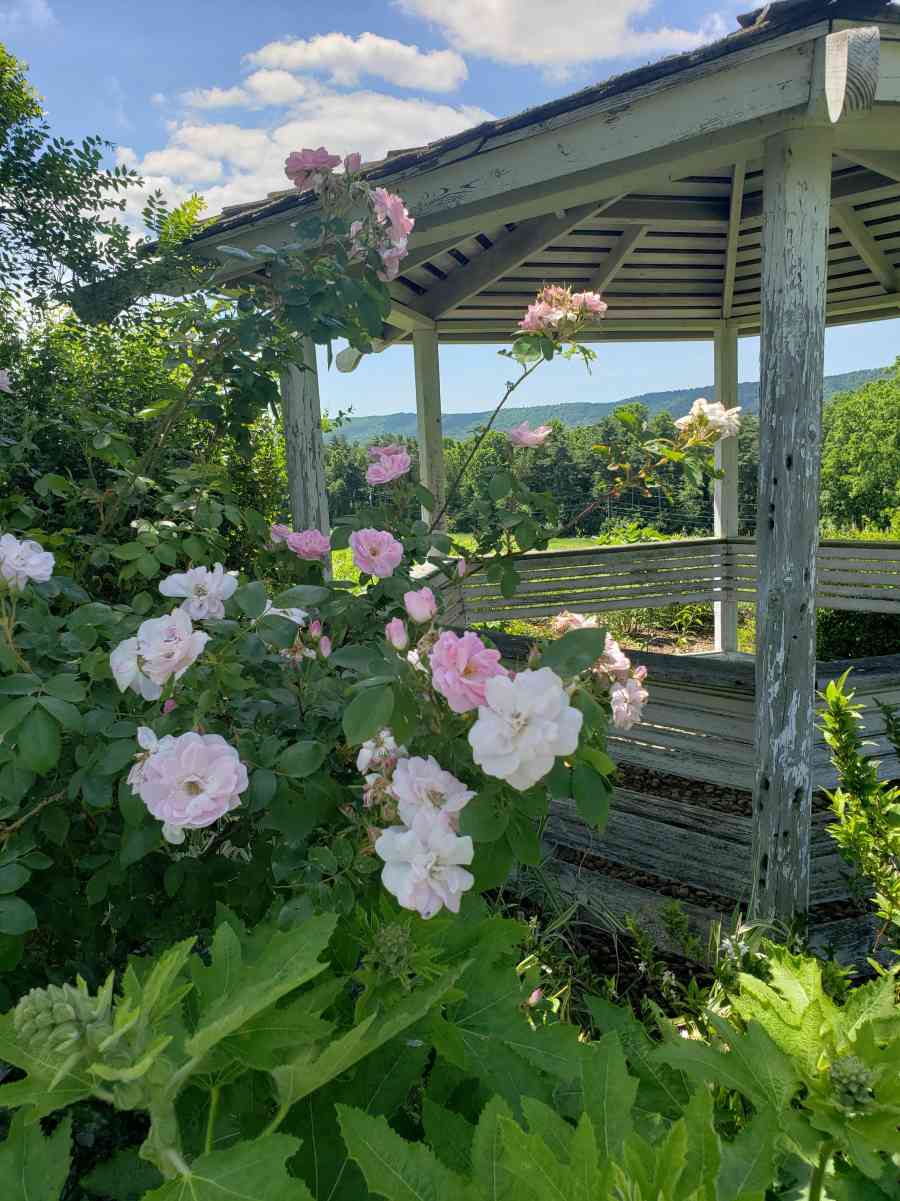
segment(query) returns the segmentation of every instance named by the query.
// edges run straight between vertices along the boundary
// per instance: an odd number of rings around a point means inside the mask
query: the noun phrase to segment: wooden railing
[[[755,540],[747,538],[726,539],[704,538],[607,547],[587,551],[545,552],[522,555],[517,564],[521,580],[514,595],[507,598],[483,570],[448,590],[452,597],[446,619],[448,624],[477,625],[481,623],[555,616],[562,608],[583,614],[623,609],[664,607],[668,605],[723,600],[752,601],[755,597],[757,572]],[[825,540],[819,546],[817,604],[822,607],[900,614],[900,542],[862,542]]]

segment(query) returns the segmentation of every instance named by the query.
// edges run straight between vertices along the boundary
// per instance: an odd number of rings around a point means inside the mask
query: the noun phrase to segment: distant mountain
[[[576,427],[593,425],[623,405],[639,403],[645,406],[652,415],[666,410],[676,417],[686,414],[695,399],[702,396],[711,397],[714,393],[713,384],[704,387],[660,392],[652,392],[609,403],[581,402],[515,407],[501,413],[494,427],[500,429],[507,429],[527,419],[532,426],[557,419],[567,426]],[[325,435],[327,439],[339,434],[353,442],[368,442],[380,437],[416,437],[416,413],[401,412],[391,414],[354,418],[338,430]],[[838,392],[855,390],[871,380],[881,377],[892,368],[884,367],[849,372],[825,377],[824,396],[826,400]],[[489,419],[491,410],[467,413],[445,413],[443,419],[444,435],[449,438],[463,440]],[[758,382],[743,382],[738,386],[739,402],[745,412],[758,412],[759,388]]]

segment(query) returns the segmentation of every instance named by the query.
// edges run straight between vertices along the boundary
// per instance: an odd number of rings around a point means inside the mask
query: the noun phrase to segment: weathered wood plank
[[[303,348],[304,367],[290,365],[281,373],[281,394],[285,444],[286,467],[293,525],[296,530],[313,528],[328,534],[330,526],[324,464],[324,452],[321,428],[321,413],[315,347],[311,339],[306,337]]]
[[[420,482],[432,493],[437,503],[436,513],[443,507],[446,489],[442,419],[438,336],[436,330],[415,329],[412,336],[413,345],[417,416],[417,434]],[[422,519],[430,522],[433,515],[423,508]]]

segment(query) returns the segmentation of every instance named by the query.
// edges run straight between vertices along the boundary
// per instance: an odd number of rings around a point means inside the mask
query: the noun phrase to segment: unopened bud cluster
[[[846,1056],[835,1060],[831,1067],[829,1073],[836,1100],[841,1107],[850,1110],[857,1111],[867,1108],[873,1100],[872,1086],[874,1082],[874,1075],[857,1056]]]
[[[83,981],[77,987],[66,984],[33,989],[20,1000],[14,1013],[14,1027],[22,1046],[35,1054],[62,1059],[79,1050],[95,1050],[112,1029],[109,1013],[109,1000],[104,997],[91,997]]]

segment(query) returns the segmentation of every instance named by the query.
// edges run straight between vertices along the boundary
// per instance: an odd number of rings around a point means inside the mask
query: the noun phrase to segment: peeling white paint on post
[[[738,437],[731,437],[719,441],[715,448],[715,466],[724,472],[724,477],[715,481],[713,486],[714,532],[718,538],[736,538],[739,532],[738,491]],[[736,407],[738,398],[738,343],[737,328],[732,322],[723,322],[717,331],[714,339],[715,385],[716,399],[727,409]],[[733,598],[714,602],[714,646],[716,651],[733,652],[737,650],[737,602]],[[725,573],[727,582],[729,558],[725,556]]]
[[[297,530],[315,528],[326,534],[330,533],[330,525],[325,476],[320,401],[315,346],[311,339],[305,338],[303,346],[303,367],[291,365],[281,373],[281,392],[286,454],[286,465],[293,527]]]
[[[419,470],[420,482],[436,497],[438,512],[445,501],[445,470],[443,442],[438,341],[437,331],[433,329],[414,329],[412,336],[414,352]],[[429,520],[428,512],[423,509],[423,520]]]
[[[808,908],[815,685],[815,595],[828,229],[832,146],[826,133],[810,127],[775,135],[765,144],[760,409],[760,467],[757,518],[758,566],[756,694],[756,772],[753,843],[753,914],[760,917],[785,916]]]

